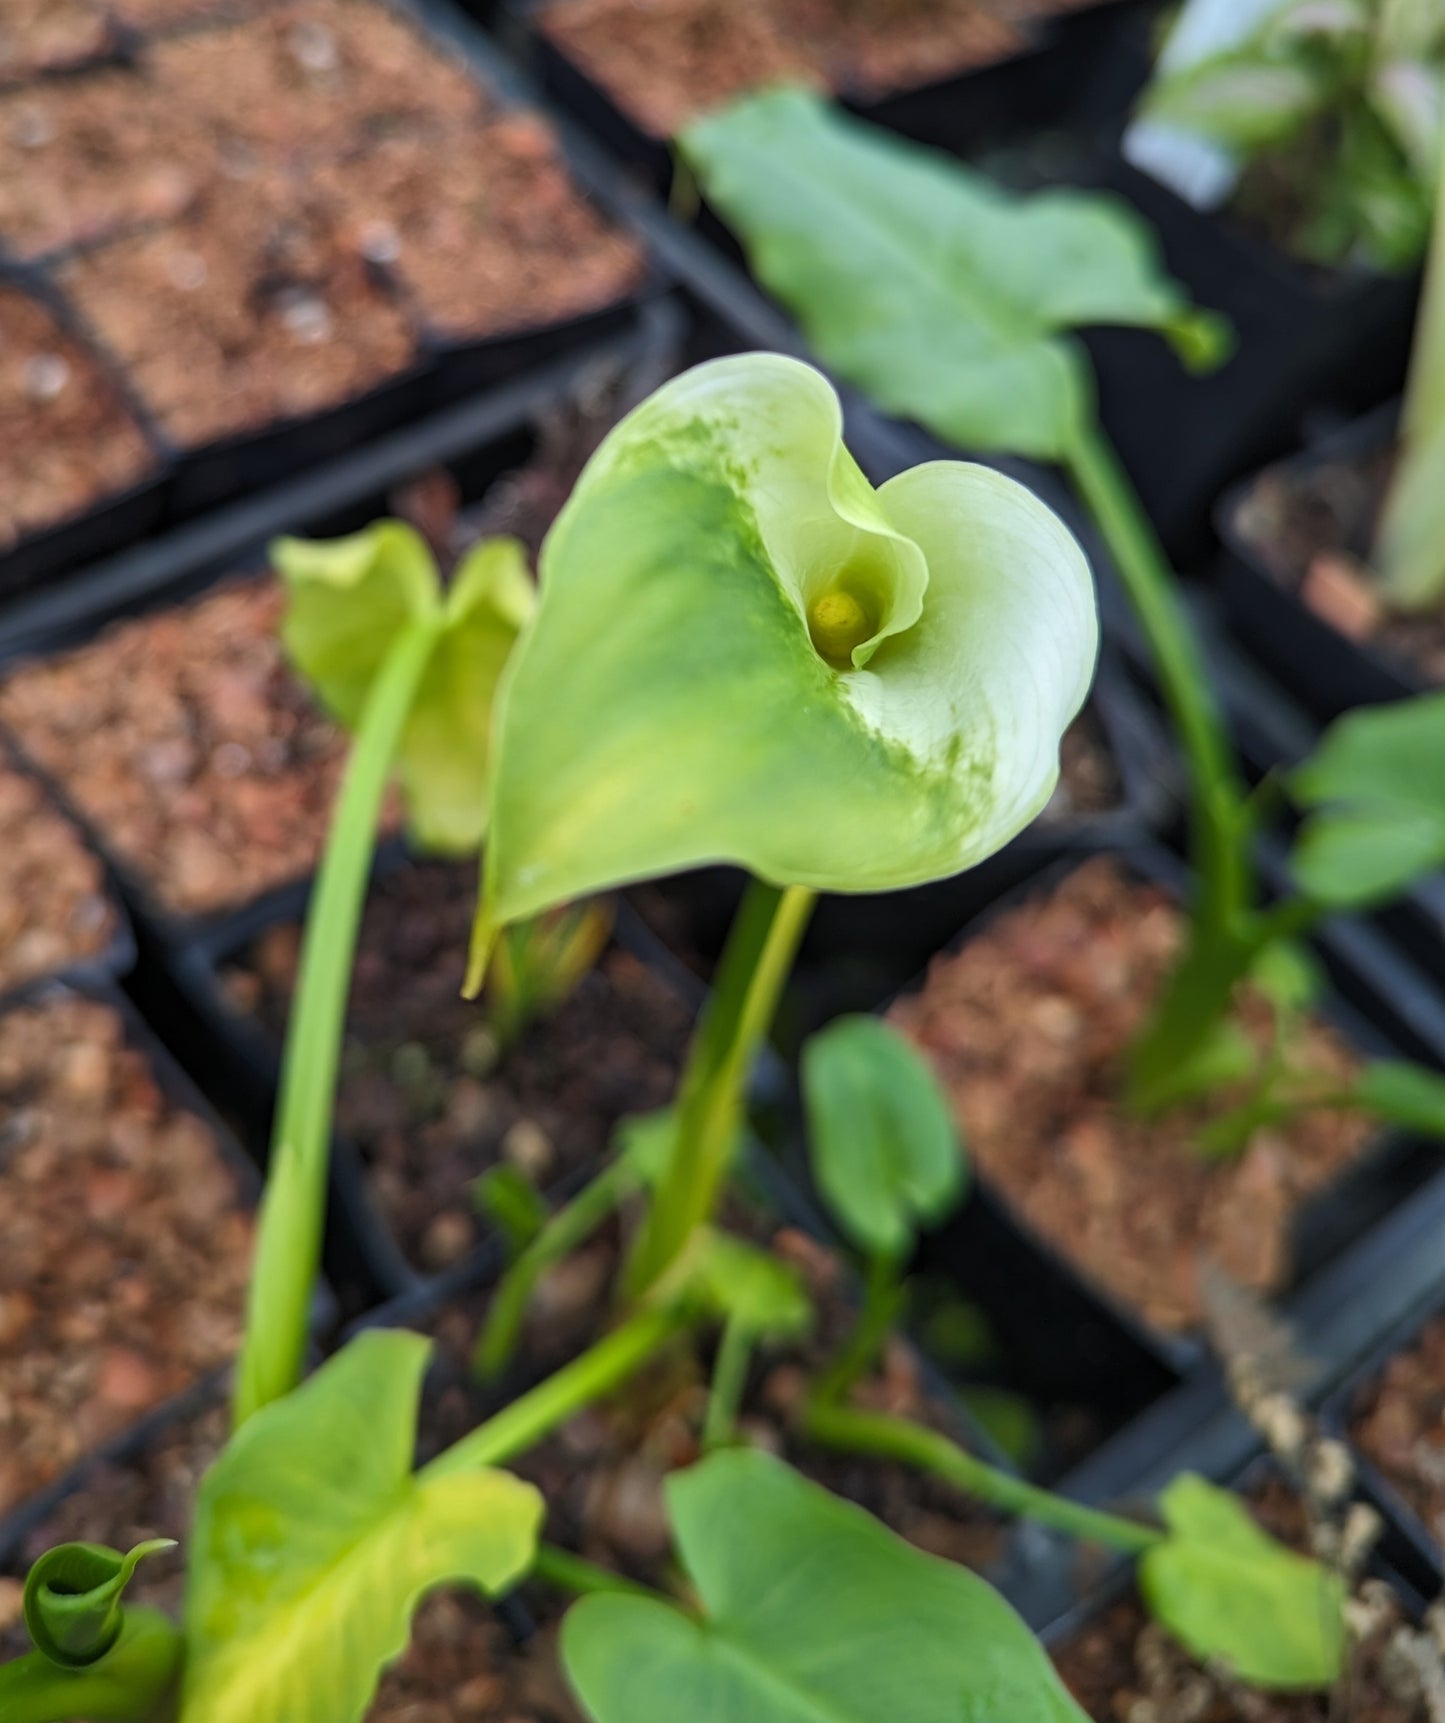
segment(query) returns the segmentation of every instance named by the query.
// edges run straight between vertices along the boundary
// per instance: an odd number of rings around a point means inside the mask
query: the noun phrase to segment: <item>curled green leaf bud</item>
[[[37,1649],[52,1662],[66,1669],[84,1669],[108,1655],[120,1638],[124,1624],[123,1594],[142,1558],[176,1546],[173,1539],[156,1539],[141,1543],[125,1555],[107,1547],[78,1541],[60,1545],[43,1554],[31,1567],[24,1587],[23,1608],[26,1626]]]
[[[627,417],[594,454],[542,550],[540,607],[520,639],[498,693],[490,755],[490,829],[471,982],[477,984],[499,927],[605,888],[710,862],[735,862],[772,884],[842,892],[883,892],[950,876],[992,855],[1039,812],[1057,783],[1059,744],[1092,679],[1098,631],[1089,565],[1068,530],[1028,489],[987,468],[948,460],[925,464],[874,489],[844,446],[839,398],[816,369],[772,353],[714,360],[673,380]]]

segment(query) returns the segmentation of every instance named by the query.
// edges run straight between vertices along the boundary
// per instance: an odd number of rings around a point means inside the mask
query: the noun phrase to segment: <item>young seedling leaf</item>
[[[401,521],[382,520],[355,534],[326,542],[283,537],[272,546],[272,562],[287,587],[288,603],[281,633],[289,658],[338,721],[353,729],[361,716],[368,692],[398,634],[411,622],[437,614],[442,599],[433,556],[418,532]]]
[[[1222,359],[1228,346],[1222,323],[1197,311],[1163,271],[1150,230],[1119,199],[1069,190],[1014,197],[954,160],[853,119],[801,88],[755,94],[689,127],[680,143],[709,198],[740,237],[758,278],[797,316],[817,356],[886,410],[916,419],[956,447],[1058,459],[1091,407],[1088,361],[1068,332],[1091,323],[1159,328],[1192,367],[1206,368]]]
[[[965,1179],[964,1149],[950,1107],[926,1059],[892,1027],[875,1016],[841,1016],[804,1045],[801,1068],[813,1171],[819,1189],[847,1238],[865,1254],[901,1259],[910,1252],[918,1228],[937,1224],[962,1197]]]
[[[1305,893],[1333,907],[1361,906],[1384,900],[1422,874],[1445,863],[1445,693],[1434,693],[1403,701],[1351,712],[1331,725],[1315,754],[1291,776],[1294,799],[1311,811],[1291,857],[1293,874]]]
[[[477,848],[485,831],[487,755],[494,695],[511,647],[534,606],[534,590],[521,544],[500,538],[479,544],[462,563],[445,598],[431,553],[418,533],[400,521],[382,521],[351,537],[322,542],[282,539],[273,548],[273,559],[288,588],[289,604],[281,633],[291,661],[342,724],[355,728],[368,693],[400,632],[410,625],[431,622],[437,636],[403,735],[397,762],[414,836],[421,847],[444,854],[467,854]]]
[[[669,1480],[666,1493],[678,1546],[702,1604],[700,1620],[661,1602],[612,1596],[584,1598],[566,1617],[561,1644],[568,1675],[594,1723],[666,1723],[705,1718],[711,1723],[1051,1723],[1079,1723],[1084,1715],[1069,1698],[1045,1653],[1010,1607],[976,1574],[911,1548],[862,1510],[827,1493],[762,1452],[730,1449]]]
[[[510,665],[497,710],[477,958],[484,958],[499,926],[626,881],[722,860],[741,864],[770,883],[852,892],[890,889],[956,873],[991,854],[1040,811],[1057,780],[1059,740],[1091,680],[1098,631],[1088,565],[1068,531],[1030,492],[987,469],[943,461],[916,468],[873,490],[843,445],[839,399],[818,371],[780,355],[754,354],[713,361],[676,378],[628,416],[593,455],[543,548],[540,606]]]
[[[376,1329],[353,1341],[300,1388],[256,1413],[239,1430],[201,1485],[185,1611],[187,1658],[180,1723],[358,1723],[373,1695],[380,1672],[406,1645],[412,1611],[423,1592],[445,1581],[466,1582],[494,1596],[525,1572],[534,1555],[543,1506],[536,1490],[503,1472],[476,1469],[433,1478],[411,1473],[417,1409],[429,1344],[417,1335]]]
[[[516,539],[500,538],[480,543],[463,562],[446,597],[444,628],[423,678],[401,745],[399,769],[415,838],[426,849],[449,855],[465,855],[477,849],[485,833],[487,762],[495,692],[511,651],[535,604],[535,590],[523,547]]]
[[[1141,1556],[1139,1575],[1141,1591],[1152,1614],[1194,1657],[1219,1661],[1241,1679],[1260,1687],[1287,1689],[1327,1688],[1339,1678],[1345,1654],[1344,1581],[1319,1563],[1283,1547],[1261,1530],[1239,1498],[1191,1473],[1177,1477],[1161,1495],[1158,1504],[1170,1536]]]
[[[175,1547],[174,1539],[154,1539],[138,1544],[127,1555],[101,1545],[82,1542],[65,1543],[44,1553],[29,1569],[22,1595],[25,1625],[36,1648],[57,1665],[76,1670],[98,1662],[120,1639],[125,1619],[123,1596],[139,1563],[148,1556]]]
[[[1367,1065],[1356,1080],[1355,1095],[1362,1110],[1374,1117],[1406,1130],[1445,1139],[1445,1076],[1406,1061],[1378,1060]]]
[[[734,1322],[756,1338],[789,1339],[805,1334],[814,1314],[800,1274],[793,1265],[726,1232],[709,1227],[700,1229],[689,1247],[686,1265],[691,1285],[723,1322]]]

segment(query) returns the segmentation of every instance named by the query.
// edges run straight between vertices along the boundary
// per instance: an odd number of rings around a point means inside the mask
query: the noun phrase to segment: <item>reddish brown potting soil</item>
[[[1227,1160],[1205,1157],[1194,1144],[1205,1116],[1191,1107],[1149,1121],[1128,1114],[1120,1102],[1124,1059],[1179,949],[1184,920],[1162,889],[1134,881],[1109,857],[1076,868],[1057,887],[995,917],[957,952],[935,960],[923,989],[896,1005],[893,1018],[928,1052],[950,1094],[976,1166],[1040,1235],[1102,1286],[1164,1328],[1188,1328],[1202,1317],[1198,1267],[1207,1257],[1238,1282],[1266,1291],[1288,1282],[1290,1227],[1296,1210],[1365,1151],[1373,1132],[1367,1121],[1339,1113],[1315,1112],[1255,1133],[1241,1155]],[[1312,1022],[1294,1056],[1301,1066],[1335,1080],[1348,1078],[1356,1062],[1332,1030]],[[1257,1003],[1245,1000],[1238,1011],[1244,1030],[1259,1036],[1265,1025]]]
[[[1400,1695],[1398,1682],[1391,1682],[1387,1651],[1392,1635],[1406,1620],[1403,1608],[1377,1580],[1365,1584],[1375,1625],[1353,1652],[1346,1678],[1333,1693],[1280,1695],[1264,1693],[1211,1679],[1161,1628],[1150,1621],[1138,1597],[1132,1594],[1106,1609],[1055,1652],[1055,1664],[1077,1701],[1099,1723],[1322,1723],[1427,1723],[1428,1709],[1416,1697]],[[1309,1550],[1309,1516],[1300,1495],[1276,1473],[1246,1492],[1245,1499],[1264,1530],[1297,1550]]]
[[[16,79],[38,72],[74,66],[108,50],[114,43],[114,30],[102,7],[93,0],[7,0],[0,22],[0,81]]]
[[[660,139],[672,136],[691,120],[749,90],[788,80],[801,80],[867,96],[934,82],[1020,53],[1028,41],[1009,20],[1007,8],[973,0],[926,4],[919,0],[713,0],[551,0],[540,24],[557,47],[601,85],[647,134]]]
[[[332,210],[294,185],[278,179],[214,200],[173,226],[124,239],[74,259],[58,271],[58,279],[126,372],[171,443],[187,449],[316,413],[356,398],[412,366],[417,349],[409,318],[387,281],[341,239]]]
[[[184,34],[152,46],[144,67],[153,86],[177,104],[189,128],[210,140],[233,175],[243,181],[250,170],[289,164],[304,167],[327,160],[400,129],[466,122],[480,114],[486,104],[476,82],[458,62],[377,0],[298,0],[268,8],[235,27]]]
[[[1391,614],[1369,560],[1379,517],[1394,467],[1397,450],[1391,445],[1350,456],[1311,463],[1305,468],[1276,467],[1264,472],[1243,497],[1237,524],[1270,573],[1345,637],[1378,648],[1427,685],[1445,683],[1445,606],[1419,614]]]
[[[279,584],[267,575],[227,585],[187,605],[124,622],[78,650],[23,667],[0,687],[0,715],[32,757],[56,779],[114,856],[135,874],[161,906],[180,917],[219,913],[310,872],[319,859],[346,750],[345,738],[287,669],[277,631],[283,600]]]
[[[607,225],[572,184],[550,127],[535,114],[516,113],[443,136],[397,134],[329,166],[316,181],[338,212],[344,246],[393,267],[429,331],[448,339],[478,338],[558,322],[619,301],[641,280],[642,256],[634,241]]]
[[[1415,1343],[1391,1359],[1379,1376],[1360,1394],[1353,1409],[1350,1434],[1422,1520],[1436,1540],[1445,1544],[1445,1318],[1436,1317],[1426,1324]]]
[[[28,534],[54,525],[140,483],[154,471],[155,459],[145,437],[90,354],[64,331],[46,306],[16,289],[0,289],[0,555]]]
[[[84,76],[37,83],[0,98],[0,234],[14,254],[29,259],[68,245],[98,240],[124,227],[174,217],[197,199],[216,170],[214,153],[182,126],[170,103],[148,98],[148,81],[129,69],[105,68]]]
[[[374,887],[364,919],[352,990],[337,1124],[362,1149],[380,1206],[410,1258],[422,1269],[437,1270],[464,1256],[484,1231],[471,1198],[474,1182],[489,1166],[511,1161],[543,1187],[597,1161],[620,1117],[660,1107],[671,1098],[690,1025],[689,1013],[672,989],[628,953],[613,948],[553,1016],[535,1023],[512,1049],[500,1051],[482,1006],[460,998],[460,985],[478,884],[474,864],[414,864],[391,874]],[[279,1042],[291,1004],[301,929],[290,922],[274,927],[225,973],[225,985],[234,1003],[257,1014]]]
[[[123,1023],[107,1005],[65,994],[0,1016],[0,1482],[0,1515],[93,1448],[227,1359],[236,1350],[250,1252],[251,1220],[209,1128],[165,1099],[144,1057],[126,1045]]]
[[[190,32],[155,42],[128,65],[29,86],[0,99],[0,231],[17,254],[30,257],[178,215],[206,196],[222,202],[250,198],[253,182],[286,169],[301,175],[314,160],[331,158],[404,125],[434,127],[444,118],[465,122],[480,113],[484,103],[476,84],[454,60],[434,49],[386,7],[357,0],[302,0],[228,27]]]
[[[6,0],[0,15],[0,83],[19,80],[37,73],[78,68],[95,59],[134,51],[136,34],[241,14],[266,0]]]
[[[39,977],[73,967],[104,952],[117,935],[117,916],[107,891],[102,863],[86,846],[71,822],[56,809],[33,778],[10,768],[0,758],[0,993]]]
[[[424,333],[479,339],[543,326],[616,303],[638,283],[643,261],[635,243],[604,221],[573,185],[550,129],[536,116],[501,116],[460,61],[372,0],[295,0],[232,23],[155,38],[130,62],[0,95],[0,237],[22,257],[57,256],[56,278],[119,362],[171,442],[182,450],[336,407],[410,371]]]

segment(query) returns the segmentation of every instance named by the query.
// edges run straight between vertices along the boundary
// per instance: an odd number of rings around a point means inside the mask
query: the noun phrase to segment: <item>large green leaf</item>
[[[570,1679],[595,1723],[928,1723],[1076,1723],[1084,1716],[1068,1697],[1044,1652],[1009,1606],[977,1575],[909,1547],[862,1510],[825,1492],[761,1452],[729,1451],[668,1480],[668,1502],[679,1548],[702,1603],[701,1620],[649,1599],[594,1596],[573,1607],[563,1626],[563,1655]]]
[[[1340,907],[1369,904],[1392,896],[1418,876],[1445,863],[1445,696],[1445,691],[1350,713],[1330,727],[1315,754],[1291,777],[1291,791],[1300,805],[1314,810],[1305,824],[1290,860],[1301,888],[1321,902]]]
[[[1279,1688],[1329,1687],[1338,1679],[1344,1659],[1346,1586],[1338,1574],[1276,1542],[1260,1529],[1239,1498],[1193,1474],[1182,1474],[1161,1494],[1158,1504],[1170,1536],[1144,1553],[1139,1569],[1140,1587],[1152,1613],[1196,1658],[1221,1660],[1242,1679],[1259,1686]]]
[[[987,469],[943,461],[913,469],[874,491],[844,447],[838,397],[814,369],[778,355],[749,355],[703,364],[667,385],[622,421],[592,458],[543,548],[540,608],[513,655],[498,699],[478,953],[484,953],[497,926],[626,881],[727,860],[772,882],[841,891],[878,891],[951,875],[992,854],[1040,811],[1057,780],[1059,739],[1084,698],[1093,668],[1098,630],[1088,564],[1066,528],[1026,489]]]
[[[820,1190],[850,1241],[868,1253],[900,1257],[911,1247],[917,1226],[937,1223],[959,1199],[964,1183],[963,1147],[948,1103],[929,1064],[911,1044],[880,1018],[858,1015],[839,1018],[805,1044],[801,1061],[813,1171]]]
[[[1087,361],[1067,332],[1080,325],[1109,323],[1158,327],[1191,363],[1211,363],[1224,352],[1221,325],[1191,308],[1181,290],[1164,275],[1150,231],[1121,201],[1103,195],[1063,190],[1016,198],[951,159],[850,118],[804,90],[781,89],[750,97],[689,127],[680,144],[712,201],[742,239],[757,277],[797,315],[817,356],[887,410],[916,419],[959,448],[1058,458],[1091,400]]]
[[[417,531],[400,521],[382,521],[353,536],[321,542],[282,538],[273,548],[274,563],[288,586],[289,602],[282,633],[290,658],[330,711],[350,728],[359,721],[365,698],[394,641],[409,624],[430,621],[438,634],[399,747],[398,766],[414,836],[422,847],[446,854],[466,854],[478,848],[485,831],[488,748],[494,695],[511,648],[536,600],[522,545],[511,539],[486,540],[466,557],[444,598],[432,555]]]
[[[481,1470],[428,1479],[411,1473],[417,1405],[430,1344],[417,1335],[378,1330],[359,1336],[297,1391],[257,1412],[234,1436],[200,1489],[185,1610],[187,1658],[180,1723],[357,1723],[373,1696],[380,1671],[406,1646],[412,1610],[423,1592],[445,1581],[464,1581],[495,1595],[519,1577],[532,1561],[543,1507],[536,1490],[505,1473]]]

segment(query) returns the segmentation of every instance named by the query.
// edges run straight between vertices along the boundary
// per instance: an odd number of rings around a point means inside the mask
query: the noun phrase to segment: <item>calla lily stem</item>
[[[445,622],[441,614],[412,622],[396,638],[368,694],[351,751],[306,922],[296,993],[289,1019],[267,1184],[261,1210],[246,1329],[236,1382],[233,1421],[237,1428],[255,1412],[289,1392],[301,1378],[322,1240],[336,1083],[356,941],[370,875],[382,805],[393,762],[422,677]]]
[[[752,881],[740,909],[718,970],[714,988],[694,1040],[680,1088],[675,1127],[663,1172],[627,1272],[626,1288],[635,1298],[650,1289],[675,1262],[695,1229],[713,1215],[734,1155],[743,1120],[745,1089],[759,1048],[770,1027],[815,901],[815,893],[797,886],[784,890]]]
[[[1188,765],[1192,787],[1195,862],[1204,891],[1198,911],[1206,928],[1227,929],[1252,900],[1250,857],[1245,834],[1247,793],[1240,777],[1225,721],[1213,697],[1209,667],[1178,597],[1175,576],[1108,437],[1093,423],[1081,422],[1064,457],[1067,470],[1106,543],[1153,656],[1155,669]]]
[[[614,1160],[553,1215],[504,1273],[492,1300],[482,1334],[473,1353],[472,1366],[482,1381],[495,1381],[511,1364],[531,1296],[543,1275],[595,1233],[635,1189],[639,1178],[625,1157]]]
[[[1159,1529],[1073,1501],[1029,1483],[985,1463],[940,1433],[898,1417],[865,1412],[815,1399],[804,1413],[803,1434],[818,1444],[842,1452],[895,1461],[940,1478],[970,1496],[1005,1513],[1021,1515],[1070,1536],[1129,1553],[1139,1553],[1162,1541],[1165,1534]]]

